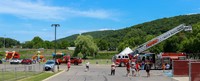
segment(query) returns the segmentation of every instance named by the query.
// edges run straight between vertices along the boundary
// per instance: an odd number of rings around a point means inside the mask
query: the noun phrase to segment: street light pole
[[[6,46],[5,43],[6,45],[5,39],[6,35],[4,35],[4,50]]]
[[[54,44],[55,42],[54,49],[55,49],[54,53],[56,54],[56,41],[57,43],[56,38],[56,28],[61,26],[58,24],[52,24],[51,27],[55,27],[55,39]]]

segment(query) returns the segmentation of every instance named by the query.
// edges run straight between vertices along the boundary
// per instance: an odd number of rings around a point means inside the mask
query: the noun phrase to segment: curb
[[[60,72],[55,74],[55,75],[49,77],[41,81],[47,81],[52,78],[66,71],[64,70]]]

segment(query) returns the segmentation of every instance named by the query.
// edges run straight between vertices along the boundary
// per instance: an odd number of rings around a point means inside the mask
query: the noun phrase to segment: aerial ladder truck
[[[187,26],[184,24],[180,24],[180,25],[168,31],[163,34],[161,34],[161,35],[156,37],[149,41],[139,46],[134,50],[132,51],[134,52],[130,53],[132,56],[136,56],[135,55],[140,53],[156,45],[165,40],[178,33],[184,30],[185,31],[191,31],[192,30],[192,26]]]
[[[192,30],[192,26],[187,26],[184,24],[180,24],[180,25],[168,31],[163,34],[161,34],[161,35],[154,38],[147,42],[143,43],[143,44],[138,46],[137,48],[132,51],[134,52],[129,53],[129,59],[132,59],[134,57],[139,55],[139,54],[152,47],[169,38],[174,35],[184,30],[185,31],[191,31]],[[114,63],[116,59],[114,58],[113,57],[114,61]],[[125,64],[127,63],[122,63]]]

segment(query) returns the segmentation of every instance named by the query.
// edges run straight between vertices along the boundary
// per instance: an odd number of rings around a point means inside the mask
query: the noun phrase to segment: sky
[[[22,43],[26,41],[30,41],[36,36],[38,36],[44,40],[52,41],[54,38],[55,28],[50,26],[53,24],[60,24],[60,27],[57,27],[57,39],[63,38],[74,34],[78,34],[86,32],[95,31],[112,30],[116,30],[121,29],[146,22],[158,19],[167,17],[171,17],[181,15],[185,15],[196,14],[200,13],[200,0],[0,0],[0,37],[12,38],[21,42]]]

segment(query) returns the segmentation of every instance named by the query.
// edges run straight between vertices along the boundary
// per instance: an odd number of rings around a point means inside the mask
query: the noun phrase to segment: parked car
[[[32,64],[33,63],[31,59],[23,59],[21,63],[22,64]]]
[[[53,71],[55,66],[58,64],[54,61],[56,60],[49,60],[44,64],[43,69],[45,71]]]
[[[23,61],[20,59],[19,59],[13,58],[10,62],[10,64],[19,64]]]

